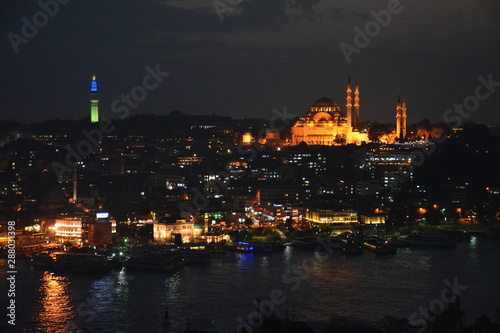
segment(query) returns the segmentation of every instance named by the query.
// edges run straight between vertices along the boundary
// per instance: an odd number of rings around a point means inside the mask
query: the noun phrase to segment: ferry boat
[[[51,256],[53,260],[51,267],[55,270],[69,270],[77,260],[77,258],[79,254],[78,253],[66,252],[55,252],[51,254]]]
[[[455,246],[456,239],[452,235],[442,232],[415,232],[409,235],[398,237],[398,241],[404,245],[411,247],[412,246],[421,247],[419,246],[436,247],[440,247],[449,248]]]
[[[179,261],[185,265],[202,264],[209,264],[211,261],[211,255],[209,251],[205,250],[201,250],[183,249],[185,250],[180,250],[176,253],[176,257],[182,261]]]
[[[249,243],[254,247],[255,253],[269,253],[273,252],[273,249],[272,244],[267,242],[254,241]]]
[[[89,274],[104,273],[111,271],[113,267],[111,261],[106,260],[105,256],[89,254],[87,255],[78,256],[71,266],[71,271],[79,273],[85,273]]]
[[[234,246],[234,250],[235,252],[248,253],[255,253],[256,251],[253,245],[254,244],[252,244],[248,242],[236,242]]]
[[[363,249],[376,254],[396,254],[397,250],[397,248],[390,246],[388,242],[386,241],[381,241],[375,238],[376,239],[370,238],[365,238],[362,243]]]
[[[44,252],[41,252],[36,255],[31,259],[30,264],[34,266],[43,268],[47,268],[51,267],[54,261],[53,257],[52,257],[50,252],[46,251],[42,251]]]
[[[341,246],[340,252],[343,254],[359,254],[363,252],[363,248],[361,244],[357,242],[351,242]]]
[[[295,238],[294,238],[291,244],[292,247],[300,249],[309,250],[314,250],[319,244],[317,237],[297,237]]]
[[[161,255],[151,254],[146,255],[132,255],[125,263],[125,267],[128,269],[139,269],[143,270],[152,271],[166,272],[171,271],[175,269],[175,265],[173,260],[169,257]]]

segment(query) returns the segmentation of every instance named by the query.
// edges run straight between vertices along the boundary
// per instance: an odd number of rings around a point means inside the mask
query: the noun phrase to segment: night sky
[[[365,30],[365,25],[374,19],[370,11],[387,10],[389,1],[369,0],[244,0],[216,0],[235,8],[219,16],[214,8],[214,0],[117,1],[113,0],[74,0],[59,6],[59,11],[25,44],[19,44],[17,55],[8,38],[10,32],[22,36],[23,16],[33,23],[33,16],[42,9],[36,1],[3,0],[0,5],[1,114],[0,119],[11,119],[21,122],[36,122],[51,119],[78,119],[90,115],[89,93],[92,74],[96,74],[101,95],[100,106],[101,117],[117,117],[110,109],[113,101],[142,83],[147,66],[171,73],[130,113],[168,114],[176,109],[188,114],[208,114],[229,115],[236,118],[253,117],[272,118],[272,109],[286,107],[290,114],[302,115],[315,100],[324,95],[331,97],[345,110],[345,86],[348,75],[360,82],[361,120],[393,121],[398,93],[407,98],[409,123],[427,118],[434,122],[442,121],[446,110],[475,92],[479,76],[488,77],[491,73],[493,81],[500,82],[500,0],[400,0],[401,13],[391,15],[391,22],[372,38],[370,42],[347,62],[339,44],[343,42],[354,45],[355,27]],[[466,119],[479,123],[500,124],[500,86]]]

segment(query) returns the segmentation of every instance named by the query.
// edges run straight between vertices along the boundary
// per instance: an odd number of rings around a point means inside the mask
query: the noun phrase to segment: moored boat
[[[291,244],[292,247],[300,249],[309,250],[314,250],[319,244],[317,237],[297,237],[295,238],[294,238]]]
[[[37,255],[33,257],[30,263],[34,266],[43,268],[47,268],[51,267],[54,261],[53,257],[52,257],[50,252],[46,251],[44,251],[37,254]]]
[[[404,245],[411,247],[413,246],[418,247],[442,247],[447,248],[454,247],[456,242],[455,238],[451,235],[446,233],[438,232],[416,232],[406,236],[402,236],[398,237],[398,241]]]
[[[163,255],[155,254],[151,254],[147,255],[132,255],[125,263],[125,267],[128,269],[138,269],[150,271],[155,271],[164,272],[171,271],[175,269],[175,265],[172,257],[168,257]]]
[[[364,239],[362,245],[364,250],[366,250],[372,253],[379,254],[396,254],[397,250],[398,249],[392,246],[386,241],[381,241],[377,239]]]
[[[187,250],[179,250],[177,253],[177,258],[181,258],[185,265],[201,264],[207,264],[211,262],[211,255],[209,251],[203,250],[191,250],[185,249]]]
[[[71,268],[76,261],[79,254],[78,253],[64,252],[55,252],[51,254],[53,261],[51,267],[55,270],[67,270],[71,269]]]
[[[234,248],[232,249],[236,252],[247,253],[255,253],[256,251],[253,245],[254,244],[252,244],[248,242],[238,242],[234,244]]]
[[[363,252],[363,248],[361,244],[356,242],[352,242],[354,243],[349,243],[342,246],[340,250],[342,254],[359,254]]]
[[[253,241],[249,243],[254,247],[255,253],[269,253],[273,252],[273,248],[271,243],[258,241]]]
[[[80,256],[74,261],[71,267],[71,271],[79,273],[95,274],[100,273],[105,273],[110,271],[113,267],[111,261],[106,260],[105,256],[99,255],[93,255],[89,254],[89,255]]]

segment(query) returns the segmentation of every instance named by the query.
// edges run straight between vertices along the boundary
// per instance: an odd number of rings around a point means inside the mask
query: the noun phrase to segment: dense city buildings
[[[294,129],[284,130],[269,143],[246,143],[239,140],[245,132],[257,137],[260,129],[268,129],[266,121],[257,119],[239,120],[191,116],[175,112],[167,116],[142,115],[114,122],[116,128],[112,133],[102,134],[102,140],[95,142],[95,147],[87,152],[79,148],[98,127],[83,121],[68,122],[62,127],[58,121],[32,125],[4,124],[10,128],[2,134],[2,212],[4,221],[15,218],[23,227],[30,228],[38,224],[46,234],[55,226],[48,221],[62,221],[56,239],[62,242],[72,241],[76,244],[85,244],[92,227],[96,230],[102,227],[83,220],[101,211],[109,212],[109,220],[126,223],[157,219],[166,214],[182,216],[188,222],[201,223],[205,233],[221,226],[240,225],[248,218],[256,225],[279,224],[291,219],[296,222],[322,223],[322,219],[306,213],[315,207],[333,212],[356,211],[355,221],[361,221],[361,216],[381,215],[389,229],[425,220],[435,224],[468,221],[492,222],[496,220],[500,183],[495,171],[499,137],[497,128],[467,123],[462,129],[444,129],[439,137],[432,137],[433,125],[416,124],[408,126],[407,136],[414,138],[393,144],[377,142],[377,133],[368,128],[373,142],[356,145],[318,144],[292,145],[289,139]],[[206,213],[221,211],[226,217],[212,225],[212,218],[205,218]],[[83,221],[81,225],[69,225],[66,221]],[[470,173],[472,166],[483,172]]]

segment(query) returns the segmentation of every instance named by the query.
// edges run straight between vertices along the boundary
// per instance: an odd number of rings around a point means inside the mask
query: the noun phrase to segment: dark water
[[[293,315],[303,320],[326,320],[332,314],[353,316],[375,323],[385,315],[396,313],[407,316],[439,297],[445,285],[442,280],[458,279],[459,284],[468,286],[462,293],[462,307],[466,312],[466,324],[483,313],[495,318],[496,308],[500,309],[500,242],[492,242],[486,237],[473,237],[470,243],[461,243],[454,249],[435,250],[429,249],[413,249],[399,252],[394,256],[378,256],[368,253],[348,257],[337,253],[323,256],[321,262],[310,252],[288,248],[284,252],[267,255],[238,254],[230,253],[214,259],[210,265],[185,267],[169,274],[120,271],[98,276],[89,276],[72,273],[51,273],[25,265],[19,265],[16,284],[17,317],[15,329],[6,324],[6,309],[2,311],[1,331],[24,332],[163,332],[161,323],[167,307],[171,323],[171,332],[182,332],[187,317],[206,317],[214,320],[221,332],[236,332],[237,318],[248,318],[254,309],[252,302],[257,296],[262,300],[271,299],[271,293],[282,293],[286,298],[282,304],[276,306],[276,313]],[[6,306],[6,264],[3,260],[0,275],[2,310]],[[307,270],[296,271],[305,263]]]

